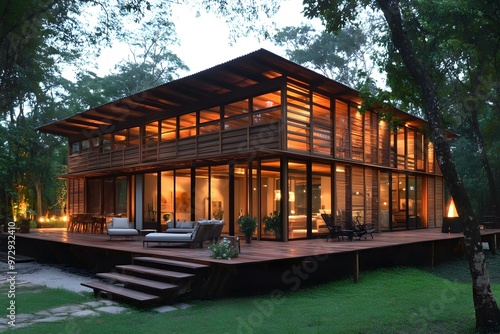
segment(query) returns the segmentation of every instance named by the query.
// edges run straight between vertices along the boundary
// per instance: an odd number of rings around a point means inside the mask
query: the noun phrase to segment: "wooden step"
[[[200,271],[206,270],[210,267],[208,265],[196,263],[192,262],[180,261],[170,259],[155,257],[133,257],[133,263],[137,265],[149,266],[153,266],[160,269],[164,268],[167,269],[173,269],[185,272],[194,273]]]
[[[189,280],[195,278],[194,274],[180,272],[168,270],[164,270],[160,269],[143,266],[135,265],[118,265],[114,267],[123,273],[135,274],[147,276],[150,279],[154,279],[151,276],[157,277],[163,279],[165,279],[170,282],[174,282],[180,280]]]
[[[173,284],[156,281],[118,273],[97,273],[96,276],[97,277],[109,280],[113,280],[124,283],[126,285],[131,285],[144,287],[150,289],[157,290],[161,292],[172,291],[170,290],[175,290],[179,287]]]
[[[101,292],[108,294],[108,299],[113,300],[113,296],[117,296],[131,301],[137,303],[142,304],[156,302],[161,301],[159,296],[149,294],[126,288],[102,282],[98,281],[90,281],[81,283],[82,286],[88,287],[93,289],[96,296]]]

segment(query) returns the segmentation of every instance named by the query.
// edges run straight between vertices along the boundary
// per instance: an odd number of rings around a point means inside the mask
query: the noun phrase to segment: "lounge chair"
[[[149,243],[166,244],[166,245],[173,244],[185,244],[191,247],[203,247],[203,243],[206,241],[212,241],[218,239],[222,231],[224,220],[220,221],[199,221],[195,226],[193,232],[189,233],[150,233],[145,236],[143,243],[143,247],[149,247]]]
[[[352,231],[352,235],[350,239],[351,240],[355,237],[357,237],[359,241],[360,239],[364,237],[364,239],[367,239],[367,235],[370,235],[373,240],[373,235],[372,235],[376,230],[373,226],[369,227],[368,228],[367,224],[362,224],[356,219],[355,223],[352,221],[346,222],[346,229]]]
[[[338,226],[334,225],[331,219],[331,215],[329,214],[321,214],[321,216],[325,222],[326,225],[329,231],[329,233],[326,240],[328,242],[330,238],[334,239],[338,239],[339,242],[341,237],[343,241],[344,239],[344,235],[340,226]]]
[[[107,229],[107,233],[110,239],[113,237],[124,237],[128,239],[130,237],[136,236],[140,233],[136,229],[132,228],[133,224],[132,222],[129,222],[128,218],[123,218],[113,217],[112,222],[108,225]]]

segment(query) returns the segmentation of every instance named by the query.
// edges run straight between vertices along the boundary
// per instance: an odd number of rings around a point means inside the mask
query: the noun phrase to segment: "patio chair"
[[[370,235],[373,240],[373,235],[372,235],[376,230],[372,227],[368,228],[366,224],[361,224],[356,218],[356,222],[350,221],[346,221],[346,229],[352,231],[352,235],[350,239],[351,240],[355,237],[357,237],[360,241],[362,238],[367,239],[367,235]]]
[[[320,214],[323,219],[329,231],[329,233],[326,240],[328,242],[330,238],[334,239],[337,238],[340,242],[341,237],[343,241],[344,239],[344,235],[340,226],[334,225],[331,219],[331,215],[329,214]]]
[[[127,239],[130,237],[136,236],[140,233],[136,229],[132,228],[133,223],[129,222],[128,218],[123,218],[113,217],[111,222],[107,228],[107,233],[110,239],[113,237],[124,237]]]

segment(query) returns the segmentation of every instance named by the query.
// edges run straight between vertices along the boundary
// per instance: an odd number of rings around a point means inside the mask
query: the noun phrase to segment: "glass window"
[[[224,165],[222,166],[215,166],[211,167],[210,192],[211,205],[210,208],[211,213],[211,217],[219,220],[223,219],[226,223],[223,232],[228,232],[229,206],[229,166]]]
[[[347,217],[346,194],[346,167],[343,165],[336,165],[335,179],[335,190],[336,194],[335,199],[336,199],[335,206],[336,204],[335,219],[336,223],[339,224],[346,221]]]
[[[115,196],[114,198],[115,191],[114,178],[110,177],[111,178],[104,178],[103,181],[103,212],[106,213],[114,213]],[[99,213],[103,213],[100,210]]]
[[[158,201],[157,194],[158,194],[157,179],[157,173],[148,173],[144,175],[144,197],[143,204],[143,228],[156,228],[157,222],[157,217],[158,209],[157,205]]]
[[[351,137],[351,158],[359,161],[363,161],[364,157],[364,136],[363,121],[364,115],[359,112],[358,108],[351,106],[349,115],[351,123],[350,129]]]
[[[86,152],[89,151],[90,147],[90,141],[87,139],[86,139],[81,142],[81,144],[82,152]]]
[[[172,118],[164,119],[161,123],[161,139],[162,141],[175,140],[176,138],[177,121],[176,117],[170,117]]]
[[[248,114],[249,108],[249,101],[250,100],[246,99],[244,100],[235,102],[224,106],[224,118],[229,118],[242,115],[243,114]]]
[[[140,128],[138,127],[134,127],[129,129],[129,146],[139,146],[140,140]]]
[[[289,235],[289,239],[303,238],[307,236],[307,213],[309,208],[307,204],[307,199],[308,195],[307,190],[307,186],[306,167],[305,163],[293,162],[288,162],[288,196],[282,194],[282,200],[288,200],[288,213]]]
[[[174,202],[175,217],[177,221],[191,221],[191,171],[192,170],[188,169],[175,170],[175,204]]]
[[[280,162],[277,158],[271,161],[263,161],[261,165],[260,200],[260,216],[263,218],[271,214],[275,211],[280,214],[281,207],[280,203],[282,198],[280,188]],[[277,237],[273,231],[265,231],[265,225],[261,223],[261,235],[265,238],[269,238],[273,239]]]
[[[326,233],[329,232],[321,216],[321,213],[332,214],[332,189],[331,168],[329,164],[312,163],[312,235]]]
[[[187,114],[179,116],[179,138],[184,138],[194,136],[196,136],[196,112],[192,112]]]
[[[119,131],[114,134],[114,141],[113,146],[114,144],[114,150],[118,150],[123,149],[127,147],[127,130],[125,129],[120,131]]]
[[[274,91],[276,92],[272,92],[257,96],[253,98],[252,102],[253,111],[261,110],[276,107],[281,105],[281,91]]]
[[[71,154],[79,153],[80,147],[80,142],[73,142],[71,145]]]
[[[102,152],[107,152],[111,151],[112,135],[110,134],[105,134],[104,136],[103,134],[102,147]]]
[[[87,202],[86,213],[101,213],[101,179],[88,179],[86,189],[87,198]]]
[[[158,125],[158,121],[156,121],[145,125],[144,130],[144,144],[148,144],[147,145],[151,144],[155,145],[158,141],[158,131],[159,133]]]
[[[195,192],[194,205],[195,213],[194,211],[195,220],[211,219],[210,215],[209,188],[208,167],[202,167],[196,168],[195,175]]]
[[[199,113],[199,135],[203,134],[215,132],[220,132],[220,108],[218,107],[202,110]]]
[[[161,173],[161,211],[162,231],[166,230],[168,222],[175,219],[174,214],[174,192],[175,188],[174,183],[174,171],[165,171]]]
[[[115,182],[115,208],[114,213],[120,215],[126,215],[128,211],[127,209],[128,205],[128,184],[126,176],[119,176],[121,177],[116,177]]]

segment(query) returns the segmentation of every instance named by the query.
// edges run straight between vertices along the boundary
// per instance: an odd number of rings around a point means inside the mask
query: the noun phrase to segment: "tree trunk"
[[[500,313],[491,289],[484,253],[482,248],[481,237],[478,224],[467,192],[457,173],[451,154],[450,148],[443,129],[437,93],[433,82],[427,70],[418,59],[403,27],[403,22],[399,6],[399,1],[389,0],[376,0],[383,13],[390,29],[393,43],[399,52],[406,67],[420,88],[422,96],[423,108],[429,123],[438,163],[444,177],[447,186],[455,202],[459,215],[464,221],[464,235],[467,257],[472,280],[473,296],[476,319],[476,327],[483,329],[497,327],[500,323]]]
[[[495,180],[494,176],[486,151],[483,137],[479,127],[479,124],[477,116],[477,108],[474,108],[469,111],[470,113],[469,122],[475,136],[481,161],[487,178],[489,189],[492,205],[492,212],[494,216],[496,222],[496,217],[500,217],[498,195],[497,193]]]

